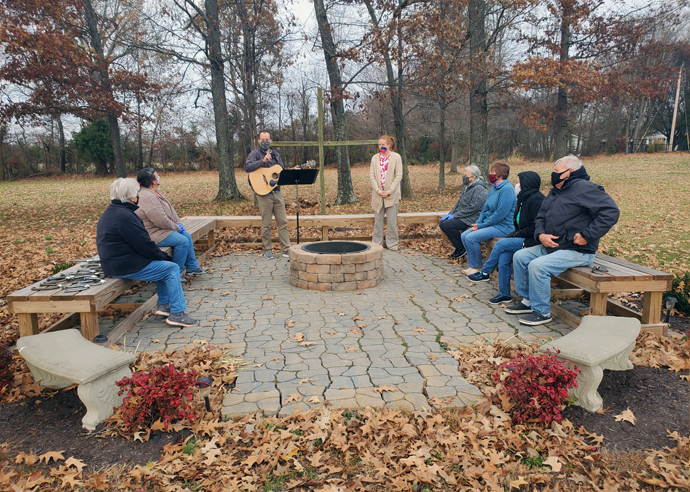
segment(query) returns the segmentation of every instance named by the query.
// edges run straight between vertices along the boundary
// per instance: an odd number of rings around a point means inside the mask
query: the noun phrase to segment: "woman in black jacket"
[[[538,241],[534,238],[535,226],[535,219],[544,199],[544,195],[540,192],[541,178],[536,172],[526,171],[518,174],[518,178],[521,188],[517,198],[517,203],[514,215],[514,222],[515,230],[509,236],[498,241],[492,250],[489,258],[485,263],[480,271],[468,277],[471,281],[488,281],[492,272],[498,265],[499,275],[499,294],[488,301],[492,304],[511,301],[510,290],[510,282],[512,271],[512,260],[514,253],[520,249],[537,245]]]

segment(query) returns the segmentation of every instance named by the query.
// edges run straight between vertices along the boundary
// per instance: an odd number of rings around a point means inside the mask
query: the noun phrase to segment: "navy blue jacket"
[[[138,272],[155,260],[165,261],[171,258],[163,251],[150,239],[141,219],[134,213],[138,207],[131,203],[124,203],[114,199],[98,220],[96,242],[102,268],[107,277],[120,277]]]
[[[618,222],[620,211],[613,199],[607,194],[602,186],[592,183],[583,165],[579,170],[573,172],[560,189],[554,187],[545,198],[535,221],[535,239],[538,239],[540,234],[549,234],[559,237],[554,241],[559,244],[557,248],[545,248],[548,253],[560,250],[572,250],[591,255],[597,251],[600,239]],[[579,232],[588,243],[585,245],[575,245],[574,236]]]

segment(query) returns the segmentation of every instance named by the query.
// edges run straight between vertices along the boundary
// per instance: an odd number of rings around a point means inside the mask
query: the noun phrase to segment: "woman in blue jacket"
[[[505,237],[514,231],[513,218],[516,202],[515,190],[508,180],[510,169],[508,165],[502,162],[494,162],[491,167],[488,177],[491,184],[487,198],[476,224],[462,233],[461,238],[466,251],[469,268],[461,272],[466,275],[471,275],[480,271],[482,264],[480,243],[495,237]]]

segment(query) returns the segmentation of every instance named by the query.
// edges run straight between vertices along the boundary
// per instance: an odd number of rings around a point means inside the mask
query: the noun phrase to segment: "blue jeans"
[[[513,261],[513,257],[514,253],[522,249],[525,238],[513,237],[499,240],[493,248],[489,257],[482,268],[482,273],[491,274],[498,264],[499,280],[499,296],[510,296],[510,282],[512,271],[511,265]]]
[[[548,254],[543,244],[527,248],[515,253],[513,259],[514,268],[515,284],[517,294],[530,301],[532,309],[542,315],[550,315],[550,285],[551,277],[559,274],[572,267],[591,265],[596,255],[581,253],[569,250],[561,250]]]
[[[173,231],[162,241],[156,244],[157,246],[164,247],[173,247],[173,252],[172,257],[174,263],[178,264],[180,275],[185,267],[190,272],[199,269],[199,265],[195,257],[192,235],[185,231],[181,233]]]
[[[186,305],[181,283],[179,269],[175,263],[166,261],[160,261],[154,260],[147,266],[138,272],[122,276],[122,278],[144,281],[157,281],[158,304],[170,304],[170,313],[178,313],[186,311]]]
[[[462,242],[467,252],[467,259],[469,267],[477,269],[482,266],[481,251],[480,243],[492,238],[505,236],[506,235],[494,227],[490,226],[476,231],[469,229],[465,230],[461,235]]]

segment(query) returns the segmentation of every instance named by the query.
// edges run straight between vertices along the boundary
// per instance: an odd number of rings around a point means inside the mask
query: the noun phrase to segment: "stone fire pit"
[[[290,280],[292,285],[303,289],[325,291],[350,291],[371,288],[379,284],[383,278],[382,246],[377,244],[351,241],[325,241],[291,246],[289,253],[290,259]]]

